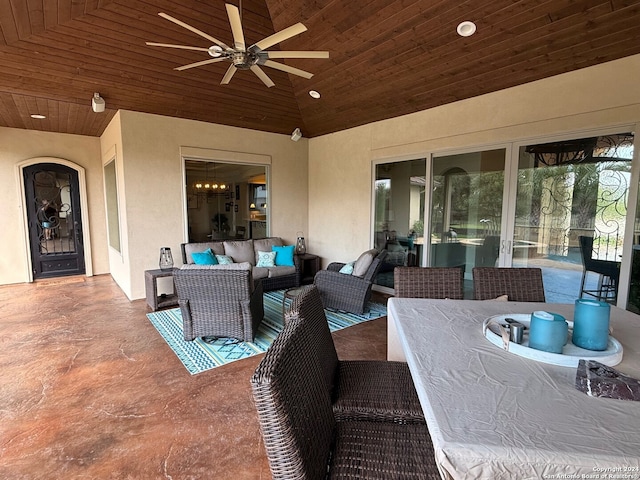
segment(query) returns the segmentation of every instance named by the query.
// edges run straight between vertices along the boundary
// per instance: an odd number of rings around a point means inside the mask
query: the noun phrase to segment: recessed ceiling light
[[[46,119],[46,116],[41,114],[30,114],[31,118],[36,119]]]
[[[467,37],[473,35],[476,31],[476,26],[473,22],[469,21],[462,21],[457,27],[457,32],[460,36]]]
[[[321,96],[322,95],[318,92],[314,90],[310,90],[309,93],[310,96],[315,99],[319,99]]]

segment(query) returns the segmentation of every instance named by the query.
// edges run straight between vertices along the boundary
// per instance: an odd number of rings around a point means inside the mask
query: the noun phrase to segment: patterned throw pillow
[[[227,255],[215,255],[215,256],[217,260],[220,265],[228,265],[234,263],[233,258]]]
[[[258,260],[257,267],[275,267],[275,260],[277,252],[271,251],[273,252],[266,252],[258,251]]]
[[[346,264],[339,270],[339,274],[340,273],[351,275],[353,274],[354,267],[354,263],[356,262],[350,262]]]

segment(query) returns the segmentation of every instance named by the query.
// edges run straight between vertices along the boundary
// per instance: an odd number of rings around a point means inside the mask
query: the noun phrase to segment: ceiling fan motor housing
[[[258,59],[256,55],[250,52],[240,52],[236,51],[231,53],[230,57],[234,66],[241,70],[247,70],[252,66],[256,64]]]

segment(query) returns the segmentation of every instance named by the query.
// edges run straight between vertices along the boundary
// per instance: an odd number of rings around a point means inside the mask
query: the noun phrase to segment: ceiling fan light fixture
[[[474,23],[470,21],[462,21],[457,27],[457,32],[460,36],[464,37],[468,37],[473,35],[476,31],[477,27],[476,27],[475,23]]]
[[[217,58],[221,56],[224,50],[220,46],[216,45],[212,45],[208,50],[208,54],[213,58]]]
[[[308,92],[311,97],[315,99],[319,99],[321,96],[321,95],[318,91],[312,90],[311,90]]]
[[[34,119],[46,119],[46,116],[42,114],[31,114],[30,117]]]

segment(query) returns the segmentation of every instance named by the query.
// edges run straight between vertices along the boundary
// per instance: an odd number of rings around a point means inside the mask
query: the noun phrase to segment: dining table
[[[576,387],[577,366],[557,365],[521,356],[490,341],[482,330],[486,319],[508,315],[524,317],[535,311],[544,311],[561,315],[572,325],[574,304],[399,298],[388,299],[388,359],[408,363],[432,439],[438,468],[442,479],[505,480],[544,479],[640,479],[640,401],[626,400],[589,395]],[[610,312],[611,335],[622,348],[622,360],[611,368],[634,379],[640,379],[640,316],[612,305]]]

